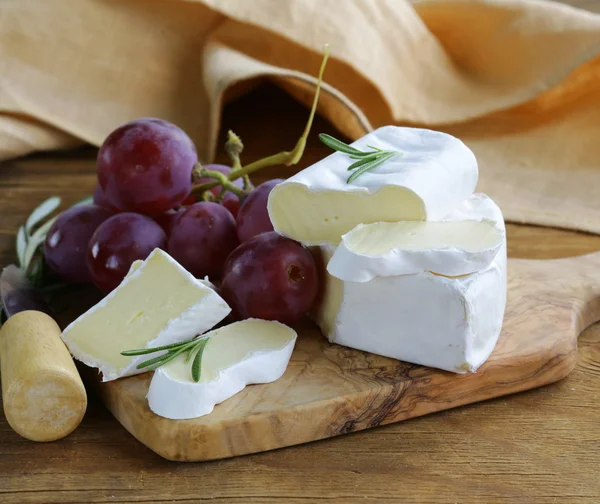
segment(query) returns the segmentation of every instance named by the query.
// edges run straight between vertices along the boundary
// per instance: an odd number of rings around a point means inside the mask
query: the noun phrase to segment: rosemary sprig
[[[25,224],[19,227],[16,237],[16,249],[18,266],[25,274],[30,283],[41,292],[49,303],[54,301],[49,294],[54,291],[61,290],[66,287],[73,287],[56,280],[45,266],[43,254],[43,244],[50,229],[57,216],[49,217],[60,207],[61,199],[56,196],[52,196],[35,208],[27,219]],[[71,206],[87,205],[92,203],[94,199],[90,196],[77,202]],[[7,316],[0,300],[0,327],[6,321]]]
[[[135,369],[142,369],[146,368],[146,371],[153,371],[173,360],[183,353],[187,353],[185,361],[187,363],[193,358],[191,369],[192,378],[194,382],[199,382],[201,373],[201,362],[204,349],[210,337],[208,336],[200,336],[189,340],[159,347],[129,350],[120,353],[124,356],[135,356],[146,355],[158,352],[167,351],[167,352],[151,359],[146,360],[137,365]]]
[[[351,183],[363,174],[381,165],[394,157],[404,155],[399,151],[387,151],[371,146],[367,146],[372,150],[368,151],[362,151],[343,142],[327,134],[320,134],[319,138],[322,143],[336,151],[347,154],[353,160],[357,160],[348,166],[348,171],[354,172],[347,178],[347,183]]]

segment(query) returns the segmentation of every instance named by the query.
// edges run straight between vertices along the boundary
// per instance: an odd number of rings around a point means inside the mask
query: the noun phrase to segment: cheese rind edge
[[[74,358],[89,366],[99,368],[104,382],[146,371],[135,369],[140,362],[161,354],[124,357],[120,355],[120,351],[161,346],[189,339],[210,329],[227,316],[232,310],[219,295],[202,281],[196,279],[164,251],[156,248],[146,260],[132,268],[121,284],[97,304],[67,326],[61,336]],[[182,310],[172,307],[173,316],[163,323],[158,323],[156,331],[145,336],[115,341],[118,336],[134,330],[128,326],[135,323],[137,313],[126,314],[127,306],[122,306],[119,301],[137,284],[136,290],[143,292],[149,296],[156,295],[151,303],[145,303],[143,299],[131,299],[132,305],[140,303],[140,316],[153,316],[152,306],[161,306],[163,315],[168,312],[166,307],[171,303],[176,303],[183,289],[187,289],[186,301],[188,305]],[[175,282],[170,290],[165,290],[164,283],[145,277],[146,271],[155,271],[159,267],[164,267],[170,282]],[[104,334],[108,334],[106,342],[89,340],[103,337],[97,324],[105,324]],[[118,312],[118,316],[112,317],[110,311]],[[130,320],[129,324],[123,324],[122,320]]]
[[[191,378],[191,362],[185,363],[183,356],[158,369],[153,376],[147,396],[150,409],[157,415],[172,419],[184,419],[195,418],[211,413],[216,405],[221,403],[244,389],[247,385],[273,382],[281,377],[286,369],[294,347],[297,336],[294,330],[278,322],[253,319],[247,319],[212,331],[206,335],[217,334],[208,341],[203,355],[200,382],[194,382]],[[225,330],[239,332],[239,338],[255,338],[251,341],[242,341],[247,345],[255,345],[253,351],[249,348],[243,349],[234,357],[232,362],[215,363],[215,357],[228,351],[227,342],[219,341],[218,333],[223,334]],[[212,342],[215,354],[211,356],[209,346]],[[233,333],[225,336],[230,338],[237,335]],[[217,369],[206,369],[213,365]],[[249,329],[249,325],[256,326]]]
[[[399,276],[376,277],[367,282],[345,282],[327,273],[322,276],[321,299],[311,315],[330,342],[409,362],[460,373],[476,371],[487,359],[493,350],[501,330],[506,302],[506,245],[505,240],[492,263],[485,270],[453,278],[426,272]],[[452,216],[459,218],[477,213],[483,218],[491,219],[503,231],[504,227],[501,211],[490,198],[482,194],[476,194],[463,203]],[[312,248],[323,271],[335,250],[334,245]]]
[[[462,141],[448,134],[425,129],[386,126],[369,133],[350,145],[360,149],[376,148],[398,150],[403,153],[348,183],[348,167],[353,161],[347,154],[336,152],[300,172],[274,187],[268,198],[268,211],[275,230],[306,245],[317,245],[339,242],[340,237],[357,225],[381,221],[394,222],[404,220],[440,220],[472,194],[477,184],[478,170],[474,154]]]

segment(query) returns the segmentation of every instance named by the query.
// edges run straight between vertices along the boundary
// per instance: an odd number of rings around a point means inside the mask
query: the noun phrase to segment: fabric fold
[[[332,49],[318,111],[352,140],[377,127],[392,124],[428,127],[456,135],[475,151],[480,165],[480,189],[499,203],[507,220],[600,233],[600,201],[593,192],[600,183],[600,122],[600,15],[546,0],[370,0],[297,0],[289,3],[278,0],[148,0],[67,0],[50,4],[34,0],[4,3],[0,24],[0,159],[8,159],[39,150],[69,148],[84,142],[99,145],[116,126],[139,117],[160,117],[178,124],[192,136],[203,162],[213,159],[224,96],[232,89],[242,90],[260,78],[271,79],[296,99],[309,105],[325,43]]]

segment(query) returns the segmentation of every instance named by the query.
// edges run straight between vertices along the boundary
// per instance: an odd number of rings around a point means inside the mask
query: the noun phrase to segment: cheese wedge
[[[504,239],[499,250],[489,266],[473,273],[456,277],[449,277],[429,272],[387,276],[377,276],[366,282],[344,281],[326,272],[326,266],[335,251],[335,246],[322,246],[314,249],[322,270],[321,298],[312,316],[330,342],[406,361],[459,373],[476,371],[487,359],[495,347],[502,325],[506,301],[506,243]],[[486,195],[476,194],[461,205],[449,218],[479,217],[493,223],[504,234],[504,224],[500,209]]]
[[[230,313],[230,308],[222,298],[202,281],[196,279],[165,252],[156,248],[144,262],[134,264],[121,284],[101,301],[69,325],[62,333],[62,338],[74,357],[89,366],[98,368],[102,373],[104,382],[145,371],[136,369],[137,364],[149,358],[145,355],[132,357],[121,356],[120,351],[161,346],[189,339],[212,328]]]
[[[156,370],[147,395],[150,408],[157,415],[171,419],[189,419],[209,414],[215,406],[236,394],[250,384],[269,383],[281,377],[286,369],[293,350],[297,335],[294,330],[277,322],[255,319],[248,319],[210,331],[204,336],[209,337],[202,356],[200,382],[193,382],[191,374],[191,362],[186,362],[183,355]]]
[[[378,276],[383,277],[410,274],[428,271],[447,276],[459,276],[482,270],[489,266],[506,240],[504,233],[492,220],[468,220],[464,221],[429,222],[407,221],[392,223],[384,222],[358,226],[344,236],[327,266],[327,272],[344,281],[367,282]]]
[[[268,212],[275,230],[306,245],[337,244],[342,236],[361,223],[434,220],[441,220],[474,192],[478,177],[478,168],[474,154],[464,143],[451,135],[424,129],[387,126],[378,129],[350,145],[361,150],[369,150],[370,146],[386,150],[396,150],[402,153],[372,170],[363,174],[351,183],[346,182],[350,173],[347,169],[353,161],[347,154],[336,152],[279,184],[271,191],[268,201]]]
[[[130,275],[139,269],[139,267],[145,262],[141,260],[137,260],[132,263],[132,264],[125,278],[129,277]],[[208,275],[207,277],[206,275],[204,279],[196,279],[197,281],[206,286],[214,290],[216,290],[216,286],[211,282],[210,281]]]

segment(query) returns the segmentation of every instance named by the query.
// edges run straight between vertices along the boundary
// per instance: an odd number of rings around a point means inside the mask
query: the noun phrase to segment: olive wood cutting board
[[[503,330],[496,348],[489,360],[476,373],[460,375],[390,359],[328,343],[315,326],[307,322],[298,327],[299,336],[289,367],[282,378],[270,384],[250,386],[218,406],[210,415],[190,420],[168,420],[152,413],[145,398],[151,378],[150,373],[99,384],[100,393],[109,410],[133,436],[164,458],[179,461],[203,461],[265,451],[350,433],[537,387],[557,381],[567,376],[576,365],[577,337],[583,329],[600,319],[600,253],[590,255],[558,260],[532,260],[510,259],[508,269],[508,301]]]

